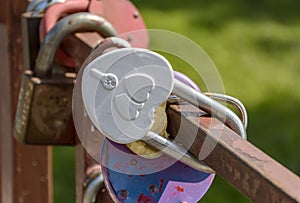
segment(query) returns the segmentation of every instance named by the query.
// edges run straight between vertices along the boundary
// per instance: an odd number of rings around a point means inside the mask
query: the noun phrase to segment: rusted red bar
[[[204,158],[204,162],[214,169],[216,172],[245,195],[255,202],[300,202],[300,178],[258,149],[253,145],[239,136],[216,119],[206,116],[197,117],[204,114],[200,110],[186,103],[174,104],[169,106],[167,111],[168,115],[168,132],[172,135],[185,146],[190,146],[190,150],[193,154],[201,159]],[[76,37],[69,38],[67,49],[69,53],[77,59],[77,64],[81,64],[83,56],[86,57],[91,49],[92,40],[83,34]],[[207,157],[203,157],[203,153],[199,154],[201,150],[211,150]],[[82,51],[78,54],[78,50],[85,50],[84,54]],[[72,44],[74,49],[68,49]],[[205,146],[202,144],[206,140]]]
[[[28,3],[27,1],[11,0],[2,0],[0,4],[2,11],[0,15],[0,22],[6,26],[4,31],[2,27],[1,38],[1,53],[0,58],[2,62],[1,71],[1,79],[0,92],[2,97],[0,102],[1,112],[0,126],[2,158],[1,173],[1,189],[2,197],[1,201],[6,203],[21,202],[39,203],[41,202],[48,203],[52,202],[52,182],[51,173],[51,149],[48,147],[37,147],[25,146],[16,142],[12,134],[13,123],[14,115],[16,110],[17,98],[21,81],[20,77],[22,72],[23,66],[22,43],[20,18]]]
[[[199,112],[200,110],[190,105],[184,105],[184,108],[181,108],[183,104],[171,105],[168,109],[168,132],[175,136],[177,140],[185,146],[191,146],[190,150],[193,154],[201,159],[212,168],[221,176],[245,195],[255,202],[300,202],[300,178],[274,160],[250,143],[242,138],[217,120],[213,118],[205,116],[199,117],[195,117],[195,112]],[[201,150],[212,151],[207,156]],[[208,141],[204,144],[205,140]]]
[[[5,165],[4,154],[3,152],[5,151],[2,144],[5,137],[3,128],[0,128],[0,174],[3,174],[6,169]],[[6,26],[0,20],[0,38],[5,45],[6,43]],[[1,98],[0,103],[0,126],[4,125],[5,119],[5,114],[3,101]],[[5,50],[5,49],[2,48],[0,51],[0,60],[3,61],[3,64],[2,64],[5,68],[7,65],[7,61],[2,59],[8,58],[7,57],[7,54]],[[0,202],[3,202],[2,194],[4,191],[3,183],[5,179],[0,175]],[[1,96],[4,90],[4,77],[3,79],[1,74],[0,77],[0,88],[0,92]],[[0,3],[0,7],[2,4],[4,3]]]

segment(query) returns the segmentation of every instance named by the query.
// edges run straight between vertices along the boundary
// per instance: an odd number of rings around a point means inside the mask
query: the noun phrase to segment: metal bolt
[[[104,76],[101,80],[104,87],[109,90],[114,89],[117,85],[118,78],[114,75],[110,74],[108,74]]]
[[[135,12],[134,12],[133,16],[136,20],[139,16],[139,13],[137,11]]]
[[[119,200],[126,200],[128,196],[128,191],[124,189],[120,191],[119,190],[118,196]]]
[[[113,74],[106,74],[101,80],[104,87],[109,90],[113,89],[117,86],[118,80],[118,78]]]
[[[137,160],[135,159],[131,159],[129,163],[129,164],[133,166],[137,165]]]
[[[111,90],[115,88],[118,84],[118,80],[117,76],[111,73],[104,73],[96,69],[92,69],[90,72],[91,74],[102,82],[102,84],[106,89]]]
[[[150,194],[155,194],[158,190],[157,186],[153,184],[151,185],[150,185],[148,189]]]
[[[133,40],[132,36],[130,35],[127,36],[127,41],[130,42]]]

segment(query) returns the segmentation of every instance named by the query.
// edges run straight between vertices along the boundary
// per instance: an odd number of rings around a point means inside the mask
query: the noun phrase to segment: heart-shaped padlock
[[[100,161],[101,164],[106,186],[112,198],[117,202],[197,202],[205,194],[212,182],[214,175],[196,170],[178,160],[165,155],[150,160],[139,156],[130,151],[124,144],[138,140],[144,137],[153,125],[153,107],[160,105],[168,98],[173,87],[174,74],[171,66],[165,58],[160,55],[150,51],[142,49],[130,48],[124,48],[109,52],[97,57],[88,64],[83,71],[81,89],[83,102],[87,113],[97,129],[111,140],[106,139],[103,143]],[[175,78],[188,85],[198,90],[197,86],[183,74],[175,73]]]
[[[154,52],[145,49],[131,48],[122,48],[107,52],[98,56],[94,54],[87,60],[86,65],[79,75],[78,81],[82,81],[79,88],[84,109],[93,125],[91,129],[98,128],[101,136],[105,136],[101,152],[100,161],[105,179],[106,186],[112,198],[117,202],[172,202],[196,202],[205,194],[212,182],[214,175],[213,171],[195,157],[185,148],[179,144],[175,140],[171,141],[158,135],[152,131],[155,109],[167,100],[171,92],[214,116],[219,120],[227,124],[237,133],[246,138],[245,126],[247,120],[245,116],[244,123],[229,109],[197,91],[197,86],[187,77],[179,73],[174,73],[172,67],[164,57]],[[147,159],[136,154],[129,150],[125,144],[131,143],[142,139],[142,141],[166,153],[157,158]],[[218,99],[220,95],[210,95]]]

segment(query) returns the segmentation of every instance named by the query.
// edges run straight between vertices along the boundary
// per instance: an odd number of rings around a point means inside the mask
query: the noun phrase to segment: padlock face
[[[157,203],[173,203],[186,202],[194,203],[199,201],[208,190],[214,178],[214,174],[210,174],[195,170],[184,164],[166,155],[163,155],[156,159],[149,160],[133,154],[125,145],[115,143],[106,139],[103,144],[101,162],[102,170],[106,187],[114,201],[128,203],[136,202],[141,203],[146,202]]]
[[[82,95],[84,104],[88,114],[97,129],[112,140],[118,143],[126,144],[140,139],[146,135],[153,125],[154,108],[162,104],[167,99],[171,92],[174,78],[171,65],[164,57],[154,52],[145,49],[133,48],[124,48],[122,49],[114,50],[104,54],[96,58],[88,64],[84,70],[82,77]],[[108,75],[115,75],[115,82],[112,79],[100,76],[101,74]],[[114,85],[109,83],[113,81]]]
[[[27,71],[23,76],[21,89],[19,94],[19,98],[14,130],[16,139],[27,144],[59,144],[63,145],[70,144],[74,144],[72,114],[72,95],[74,80],[69,78],[61,78],[41,79],[34,77]]]

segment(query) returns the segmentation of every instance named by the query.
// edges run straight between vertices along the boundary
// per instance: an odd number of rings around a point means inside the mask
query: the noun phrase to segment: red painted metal
[[[189,151],[211,167],[221,176],[245,195],[255,202],[300,202],[300,178],[258,149],[248,141],[242,138],[216,119],[207,116],[199,117],[195,117],[195,112],[201,112],[200,110],[186,103],[180,103],[182,104],[172,105],[167,109],[168,119],[168,132],[174,136],[176,136],[176,140],[186,146],[191,146]],[[196,132],[196,138],[191,137],[191,132]],[[212,151],[204,156],[203,152],[210,150]],[[186,108],[181,108],[183,104]]]
[[[55,4],[48,8],[44,15],[43,19],[41,20],[40,27],[40,39],[42,42],[46,35],[56,23],[59,19],[65,15],[71,14],[73,13],[86,11],[88,10],[89,2],[88,0],[67,0],[67,1],[63,3],[59,3]],[[56,58],[57,62],[58,62],[65,65],[70,67],[74,67],[75,65],[74,61],[68,54],[63,51],[63,49],[59,49],[57,52]]]
[[[101,0],[103,3],[103,12],[100,14],[109,21],[115,28],[118,34],[119,35],[126,40],[128,40],[133,47],[146,48],[148,47],[149,40],[147,31],[141,15],[138,10],[130,1],[126,0]],[[133,32],[138,31],[140,32]]]
[[[70,14],[77,12],[90,12],[98,15],[103,17],[114,26],[118,34],[130,42],[133,47],[147,48],[148,44],[148,36],[145,25],[141,16],[136,8],[130,1],[124,0],[67,0],[63,3],[58,3],[53,5],[47,9],[41,22],[40,27],[40,40],[42,41],[46,35],[61,17]],[[56,56],[56,60],[61,64],[71,67],[75,67],[75,62],[71,56],[62,49],[59,49]],[[137,30],[143,30],[145,31],[133,32]]]

